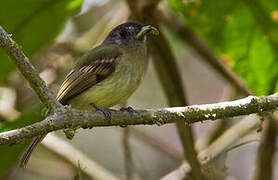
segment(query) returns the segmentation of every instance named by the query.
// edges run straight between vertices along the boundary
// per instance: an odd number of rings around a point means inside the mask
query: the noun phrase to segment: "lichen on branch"
[[[182,120],[187,124],[191,124],[197,122],[202,122],[206,120],[227,119],[228,117],[232,117],[244,115],[248,115],[254,113],[260,113],[277,110],[278,104],[278,93],[267,96],[249,96],[245,98],[233,101],[211,104],[197,105],[182,107],[164,108],[158,109],[136,110],[131,113],[127,111],[121,111],[111,110],[111,120],[106,119],[101,112],[84,111],[73,109],[69,107],[65,108],[61,108],[53,114],[49,116],[43,121],[21,128],[1,133],[0,134],[0,144],[12,144],[20,142],[27,138],[33,137],[53,131],[69,128],[88,128],[110,126],[146,125],[154,125],[152,124],[162,125],[175,122],[178,120]]]

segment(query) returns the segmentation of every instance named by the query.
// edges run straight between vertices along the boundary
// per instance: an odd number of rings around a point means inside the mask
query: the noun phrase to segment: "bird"
[[[158,29],[151,25],[146,25],[138,22],[130,21],[121,24],[115,27],[108,35],[101,44],[87,52],[78,59],[75,66],[73,68],[67,75],[61,85],[55,98],[63,105],[69,105],[74,108],[82,110],[89,109],[98,110],[102,112],[108,119],[111,118],[111,114],[107,108],[125,102],[133,93],[137,88],[142,80],[147,69],[148,64],[147,47],[147,41],[149,34],[158,35],[159,33]],[[26,167],[26,166],[31,155],[34,150],[47,134],[46,134],[35,137],[24,153],[19,162],[19,167]]]

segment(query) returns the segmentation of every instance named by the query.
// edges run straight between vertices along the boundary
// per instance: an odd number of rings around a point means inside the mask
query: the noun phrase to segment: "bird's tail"
[[[31,155],[34,150],[44,138],[47,134],[43,134],[45,135],[41,135],[36,137],[32,140],[32,142],[24,153],[19,162],[19,167],[26,167],[26,166]]]

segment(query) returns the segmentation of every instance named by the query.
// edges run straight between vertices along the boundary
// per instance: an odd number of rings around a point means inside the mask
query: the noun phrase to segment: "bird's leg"
[[[128,106],[129,107],[123,107],[119,110],[122,111],[128,111],[130,113],[134,113],[135,111],[132,107]]]
[[[104,116],[110,120],[111,120],[111,115],[110,111],[106,109],[96,105],[97,104],[91,103],[89,104],[98,111],[101,111],[104,115]]]

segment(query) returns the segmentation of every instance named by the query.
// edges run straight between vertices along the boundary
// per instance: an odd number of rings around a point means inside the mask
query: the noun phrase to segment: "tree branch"
[[[183,86],[180,74],[178,70],[178,66],[175,60],[175,58],[170,49],[162,32],[159,38],[151,39],[149,48],[152,55],[152,58],[155,65],[155,68],[158,74],[163,88],[170,106],[183,106],[188,105],[183,88]],[[195,152],[194,145],[193,132],[191,127],[187,125],[181,120],[177,120],[176,123],[177,130],[183,147],[185,159],[187,160],[192,168],[193,173],[192,174],[193,178],[198,180],[204,179],[201,173],[201,169],[199,163],[197,159],[197,153]]]
[[[184,90],[181,76],[179,72],[177,63],[175,58],[169,46],[163,33],[161,32],[159,37],[151,39],[150,40],[148,45],[148,49],[152,57],[155,67],[157,73],[163,89],[166,95],[168,103],[171,107],[180,106],[184,106],[188,105]],[[183,149],[185,158],[189,163],[192,168],[192,177],[197,180],[202,180],[206,178],[203,175],[197,158],[197,154],[194,148],[194,141],[192,128],[184,123],[185,122],[181,120],[177,120],[176,123],[177,130]],[[153,25],[158,26],[159,23],[157,15],[157,6],[160,0],[144,1],[127,1],[129,6],[132,11],[130,17],[144,23],[149,23]]]
[[[127,180],[131,180],[133,179],[134,163],[133,165],[132,153],[130,145],[130,129],[131,128],[127,127],[123,129],[122,139],[123,147],[124,156],[125,174],[125,179]]]
[[[40,78],[38,73],[34,68],[27,57],[24,54],[21,50],[19,46],[11,39],[11,35],[9,35],[0,25],[0,48],[3,48],[5,51],[9,56],[15,63],[23,75],[28,81],[33,90],[34,90],[39,97],[39,98],[45,106],[50,107],[52,111],[53,110],[58,108],[62,106],[57,102],[54,96],[50,91],[44,81]]]
[[[273,111],[277,109],[278,105],[278,93],[267,96],[251,96],[238,100],[212,104],[196,105],[184,107],[165,108],[159,109],[137,110],[132,113],[125,111],[119,111],[111,110],[112,120],[106,120],[101,112],[84,111],[73,109],[69,107],[62,109],[47,117],[44,121],[33,124],[22,128],[0,133],[0,144],[12,144],[20,142],[27,138],[35,137],[36,136],[61,129],[70,128],[88,128],[108,126],[121,126],[145,124],[151,125],[153,124],[162,125],[168,123],[172,123],[178,120],[182,120],[187,124],[191,124],[195,122],[201,122],[205,120],[212,120],[251,114],[254,113],[262,113],[266,111]]]
[[[277,130],[277,124],[276,119],[273,118],[273,116],[268,116],[267,119],[266,126],[264,130],[262,140],[260,145],[258,149],[257,158],[257,162],[254,175],[255,175],[253,179],[256,180],[264,179],[265,180],[269,180],[273,179],[273,166],[274,168],[276,145],[275,147],[276,142]]]

